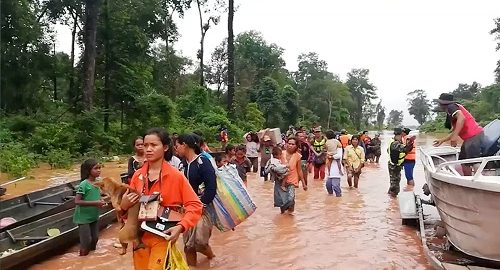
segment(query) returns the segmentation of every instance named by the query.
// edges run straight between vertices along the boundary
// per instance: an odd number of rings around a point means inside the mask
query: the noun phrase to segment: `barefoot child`
[[[97,177],[99,177],[101,170],[101,166],[95,159],[87,159],[81,166],[81,177],[82,181],[77,189],[75,200],[76,205],[73,219],[74,223],[78,224],[80,241],[80,256],[84,256],[88,255],[90,251],[96,250],[96,246],[98,241],[99,225],[98,227],[99,212],[98,208],[104,207],[107,203],[101,197],[100,190],[94,183]]]
[[[272,151],[272,158],[267,162],[265,170],[267,174],[268,173],[271,174],[271,180],[276,182],[276,183],[280,185],[281,189],[286,192],[286,181],[284,181],[285,176],[289,173],[289,169],[287,165],[282,163],[283,155],[283,153],[280,147],[274,147]]]

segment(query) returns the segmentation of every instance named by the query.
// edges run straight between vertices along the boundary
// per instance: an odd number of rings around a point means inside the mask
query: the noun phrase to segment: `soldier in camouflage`
[[[405,155],[412,150],[415,138],[415,136],[410,137],[407,144],[402,143],[402,134],[403,130],[400,128],[395,128],[394,131],[394,139],[390,144],[388,149],[389,157],[390,157],[388,165],[390,180],[390,185],[388,193],[395,198],[398,194],[400,189],[400,187],[402,164],[404,161]]]

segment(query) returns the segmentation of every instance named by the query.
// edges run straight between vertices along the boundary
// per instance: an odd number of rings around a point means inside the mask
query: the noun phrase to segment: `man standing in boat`
[[[484,136],[484,133],[482,128],[476,121],[472,115],[466,110],[464,106],[455,101],[452,94],[442,93],[437,101],[439,105],[438,111],[442,111],[447,113],[447,118],[445,123],[445,127],[452,130],[450,134],[444,138],[434,141],[434,146],[440,146],[443,142],[451,141],[453,145],[460,137],[463,141],[461,148],[459,158],[460,160],[481,157],[482,153],[481,149]],[[462,169],[465,176],[472,176],[472,164],[462,164]]]

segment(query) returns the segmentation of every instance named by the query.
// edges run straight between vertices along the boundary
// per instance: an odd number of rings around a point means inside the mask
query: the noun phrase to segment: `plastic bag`
[[[217,175],[217,193],[213,201],[213,204],[206,209],[209,211],[212,223],[222,232],[232,230],[256,211],[256,206],[253,202],[243,182],[239,176],[236,167],[233,165],[227,165],[220,168],[216,171]]]
[[[189,267],[184,259],[184,257],[175,244],[172,244],[169,240],[167,248],[167,252],[165,262],[166,260],[166,265],[165,270],[189,270]]]

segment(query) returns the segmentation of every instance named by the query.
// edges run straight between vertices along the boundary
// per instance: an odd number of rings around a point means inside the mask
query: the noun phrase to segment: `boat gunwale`
[[[35,202],[39,200],[43,200],[47,198],[61,195],[62,193],[72,191],[73,193],[76,192],[76,185],[82,180],[74,180],[76,181],[67,182],[63,184],[46,188],[28,193],[12,198],[0,202],[0,213],[2,217],[8,217],[3,215],[5,209],[10,211],[14,208],[19,208],[25,206],[30,208],[28,209],[33,209],[37,206],[30,207],[30,196],[37,195],[31,202]],[[54,205],[53,207],[49,207],[44,211],[38,214],[29,216],[23,219],[16,220],[16,222],[2,228],[0,228],[0,232],[13,229],[27,224],[43,218],[57,214],[75,207],[74,200],[63,201],[60,205]],[[40,196],[40,194],[46,193],[52,191],[57,190],[61,189],[56,193],[45,196]],[[12,203],[17,201],[20,201],[17,205]],[[5,207],[8,203],[10,207]]]
[[[419,148],[420,152],[424,155],[421,159],[424,166],[424,171],[430,174],[430,176],[434,179],[451,184],[464,187],[493,192],[500,193],[500,176],[486,176],[480,175],[486,164],[491,161],[500,160],[500,156],[478,158],[482,160],[482,163],[480,169],[474,176],[460,176],[442,172],[443,168],[453,164],[470,163],[470,161],[479,159],[469,159],[444,162],[436,166],[435,164],[431,164],[432,156],[447,155],[458,154],[458,151],[454,148],[447,147],[443,148],[437,148],[428,152],[431,152],[431,155],[422,148]],[[485,180],[498,179],[498,182],[485,181]],[[454,154],[453,150],[456,151]]]
[[[39,247],[48,244],[49,241],[56,241],[62,239],[70,234],[74,234],[77,229],[78,231],[78,227],[75,223],[73,227],[63,232],[56,236],[45,239],[33,244],[17,250],[15,252],[3,257],[0,257],[0,267],[7,269],[15,268],[20,265],[25,264],[32,261],[36,258],[50,251],[44,251],[41,253],[37,253],[26,260],[20,262],[16,264],[9,261],[20,256],[23,257],[24,254],[28,254],[37,247]],[[68,209],[61,212],[30,223],[28,223],[12,229],[10,230],[21,230],[32,223],[37,222],[41,222],[50,218],[53,218],[57,215],[62,215],[62,216],[60,220],[65,219],[72,218],[74,209]],[[114,212],[115,210],[109,205],[107,211],[106,211],[99,215],[99,221],[105,220],[110,222],[100,223],[99,227],[104,227],[112,223],[116,216]],[[6,267],[3,261],[7,259],[8,263]],[[69,213],[71,212],[71,214],[66,214],[66,212]],[[24,231],[29,233],[29,230]]]

